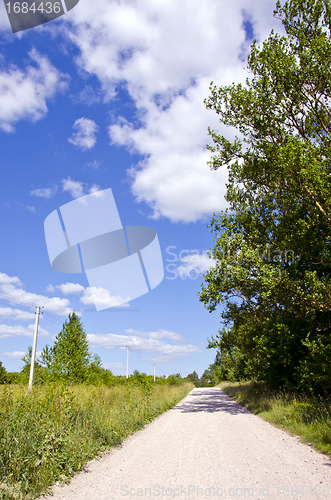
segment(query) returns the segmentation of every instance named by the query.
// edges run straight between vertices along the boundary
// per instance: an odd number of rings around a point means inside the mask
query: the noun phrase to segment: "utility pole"
[[[155,371],[156,363],[154,363],[154,383],[155,381]]]
[[[30,366],[30,374],[29,379],[28,392],[31,392],[32,388],[34,373],[34,369],[36,352],[37,340],[38,330],[40,311],[41,307],[40,306],[36,306],[37,312],[35,313],[36,315],[35,328],[34,338]],[[42,308],[44,307],[43,305]]]
[[[130,347],[128,346],[126,346],[127,354],[127,360],[126,373],[126,377],[128,380],[128,376],[129,360],[129,351]]]

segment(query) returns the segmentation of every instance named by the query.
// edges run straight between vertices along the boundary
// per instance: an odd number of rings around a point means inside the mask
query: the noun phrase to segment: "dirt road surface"
[[[53,487],[54,496],[45,498],[56,500],[88,500],[161,499],[172,498],[196,500],[217,499],[276,499],[331,500],[331,459],[315,451],[295,437],[269,424],[232,400],[220,388],[195,388],[184,400],[149,424],[145,428],[126,439],[122,446],[88,464],[88,472],[83,472],[74,477],[69,485]]]

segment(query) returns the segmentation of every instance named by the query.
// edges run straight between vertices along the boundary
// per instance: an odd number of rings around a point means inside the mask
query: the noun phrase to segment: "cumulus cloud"
[[[216,265],[216,261],[208,256],[207,249],[201,252],[196,249],[185,249],[180,251],[178,255],[172,251],[173,246],[169,246],[166,250],[168,255],[172,257],[165,259],[167,271],[172,275],[167,277],[167,279],[176,279],[178,276],[183,279],[189,278],[190,279],[196,279],[203,274]]]
[[[87,194],[94,194],[98,197],[98,193],[102,196],[100,186],[96,184],[92,184],[92,186],[90,186],[85,182],[73,180],[69,175],[66,179],[64,177],[62,180],[62,192],[67,192],[74,198],[78,198]],[[58,185],[54,184],[51,188],[38,188],[30,191],[30,195],[32,195],[40,198],[49,199],[54,197],[58,191]]]
[[[186,277],[194,279],[203,273],[207,272],[210,268],[215,266],[216,263],[214,259],[209,257],[205,251],[201,254],[196,250],[191,251],[187,250],[187,255],[182,254],[181,264],[174,270],[183,278]]]
[[[122,370],[126,368],[126,365],[123,363],[107,363],[102,366],[106,369],[113,371]]]
[[[0,307],[0,317],[5,318],[3,317],[9,318],[15,320],[30,320],[35,318],[35,314],[31,312],[25,311],[18,309],[13,309],[9,307]]]
[[[155,332],[147,332],[139,331],[131,329],[127,329],[125,333],[132,335],[136,335],[144,337],[147,337],[158,340],[163,338],[167,338],[178,341],[184,341],[183,337],[180,335],[173,332],[168,331],[161,329]]]
[[[26,291],[18,277],[10,277],[4,273],[0,273],[0,298],[3,298],[12,305],[29,304],[33,307],[37,304],[43,305],[47,311],[52,312],[61,316],[68,316],[72,311],[69,300],[67,299],[56,297],[51,298]]]
[[[15,351],[11,352],[7,352],[1,353],[1,356],[6,357],[12,359],[20,359],[26,355],[26,352],[22,351]]]
[[[79,181],[73,181],[69,175],[68,178],[62,180],[62,192],[69,192],[74,199],[79,198],[87,194],[95,194],[97,197],[99,192],[101,196],[102,194],[100,191],[101,187],[96,184],[93,184],[90,189],[86,183]]]
[[[33,49],[29,54],[30,58],[34,65],[29,65],[24,71],[13,65],[6,69],[0,70],[0,129],[8,133],[14,131],[14,124],[21,120],[28,120],[35,122],[43,118],[48,113],[47,100],[51,98],[58,92],[62,92],[67,88],[68,82],[68,76],[61,73],[51,64],[47,57],[43,56]]]
[[[200,348],[191,344],[171,344],[160,340],[163,338],[170,338],[175,341],[183,341],[182,337],[172,332],[168,332],[164,330],[160,330],[157,332],[144,332],[132,330],[127,330],[128,335],[104,334],[88,334],[87,336],[91,347],[103,347],[107,349],[111,349],[116,347],[123,349],[127,346],[136,351],[147,354],[143,359],[151,359],[164,362],[174,360],[184,356],[188,356],[194,353],[202,352]]]
[[[64,295],[74,294],[78,294],[83,292],[84,290],[85,292],[85,287],[77,283],[71,283],[67,282],[67,283],[59,285],[54,286],[50,284],[47,288],[47,291],[54,293],[56,289],[60,290]]]
[[[165,110],[152,101],[146,110],[143,121],[143,126],[139,128],[123,122],[111,125],[109,129],[109,135],[113,144],[125,146],[132,152],[138,153],[146,157],[128,171],[132,181],[132,191],[138,202],[146,202],[153,210],[152,217],[157,218],[164,216],[175,222],[183,221],[190,222],[203,218],[214,212],[225,208],[224,195],[226,191],[227,172],[221,169],[217,172],[211,171],[206,164],[210,159],[210,154],[205,147],[208,141],[207,129],[213,120],[216,127],[216,119],[204,112],[203,100],[208,92],[208,81],[202,81],[183,95],[177,96],[170,107]]]
[[[101,187],[96,184],[93,184],[91,188],[89,190],[89,194],[93,194],[97,196],[95,197],[102,196],[103,196],[103,193],[101,193],[100,188]]]
[[[117,88],[124,86],[136,108],[136,115],[130,123],[120,116],[113,116],[108,135],[112,143],[142,155],[144,159],[130,171],[132,191],[137,201],[144,202],[152,209],[151,217],[165,216],[174,221],[195,221],[226,207],[224,197],[227,174],[224,169],[212,173],[206,163],[211,157],[205,145],[210,141],[207,134],[207,126],[217,129],[231,140],[236,132],[219,125],[217,115],[206,110],[203,101],[209,94],[209,84],[212,79],[219,85],[227,85],[234,81],[244,83],[248,74],[243,65],[253,38],[265,39],[273,27],[283,33],[281,22],[273,18],[274,0],[239,0],[225,4],[216,0],[191,0],[159,2],[144,0],[137,2],[111,2],[100,0],[97,7],[87,2],[65,19],[68,23],[68,35],[81,52],[76,62],[81,69],[98,78],[106,101],[115,97]]]
[[[45,199],[49,199],[55,196],[55,195],[57,191],[57,186],[55,185],[51,188],[38,188],[31,191],[30,194],[31,195],[38,197],[44,198]]]
[[[36,210],[34,206],[27,206],[26,205],[25,210],[29,211],[33,213],[36,213]]]
[[[3,325],[0,324],[0,338],[5,339],[3,338],[29,337],[34,337],[35,325],[33,324],[29,325],[28,327],[24,327],[20,325],[15,326]],[[42,337],[47,337],[49,334],[49,332],[43,328],[39,326],[38,335]]]
[[[79,181],[75,181],[70,178],[70,175],[67,179],[63,179],[62,182],[62,191],[64,192],[66,191],[70,193],[73,198],[78,198],[84,195],[84,183]]]
[[[92,120],[83,117],[76,120],[73,126],[74,131],[72,137],[68,139],[69,142],[85,151],[91,149],[95,145],[96,141],[96,134],[99,128],[96,123]]]
[[[0,286],[10,284],[18,286],[22,286],[22,283],[18,277],[11,277],[5,274],[0,272]]]
[[[131,300],[130,297],[111,296],[108,290],[102,288],[94,287],[85,287],[77,283],[68,283],[63,284],[54,286],[50,284],[47,288],[47,291],[53,293],[57,290],[60,290],[64,295],[77,294],[83,294],[79,301],[85,305],[94,305],[97,307],[130,307],[127,302]]]
[[[120,307],[130,307],[128,303],[131,299],[128,295],[127,297],[115,296],[111,296],[108,290],[104,289],[100,287],[87,287],[84,292],[83,296],[80,300],[83,304],[88,305],[94,305],[97,307],[101,307],[105,308],[122,306]]]
[[[96,160],[93,160],[95,161],[85,164],[89,167],[90,167],[95,170],[98,170],[101,164],[101,162]]]

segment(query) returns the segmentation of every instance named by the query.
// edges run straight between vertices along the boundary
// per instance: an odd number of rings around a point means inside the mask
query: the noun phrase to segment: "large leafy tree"
[[[214,144],[209,147],[213,154],[210,165],[213,170],[227,166],[229,174],[226,198],[231,208],[213,218],[209,227],[215,234],[215,245],[211,252],[217,265],[206,274],[199,298],[211,312],[222,303],[224,328],[209,343],[209,347],[218,348],[222,357],[243,368],[246,375],[265,379],[271,386],[290,385],[320,392],[331,389],[331,251],[331,143],[330,139],[331,121],[331,9],[329,0],[288,0],[282,7],[278,0],[274,13],[283,23],[287,37],[272,32],[260,47],[254,41],[248,60],[248,68],[251,74],[245,85],[237,84],[221,87],[211,84],[206,106],[218,113],[221,123],[237,128],[241,135],[232,142],[216,131],[209,130]]]

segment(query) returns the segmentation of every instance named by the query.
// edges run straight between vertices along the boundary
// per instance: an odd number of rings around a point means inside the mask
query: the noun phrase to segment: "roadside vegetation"
[[[35,386],[31,394],[26,395],[26,385],[0,385],[0,500],[19,500],[36,498],[56,481],[68,481],[72,475],[83,469],[85,463],[103,451],[120,444],[127,436],[141,428],[157,416],[175,405],[193,388],[193,384],[184,380],[179,384],[153,384],[146,375],[140,374],[119,385],[107,386],[50,384]]]
[[[36,498],[47,491],[55,481],[69,481],[71,476],[83,469],[86,462],[114,446],[121,444],[125,438],[183,399],[195,385],[188,379],[183,379],[179,373],[155,378],[135,370],[130,377],[114,376],[112,372],[102,367],[101,358],[90,353],[86,334],[83,325],[73,312],[65,322],[61,331],[56,337],[54,345],[45,347],[35,365],[35,375],[32,393],[27,393],[31,359],[31,347],[22,359],[24,365],[20,373],[7,373],[0,362],[0,500],[26,500]]]
[[[272,424],[300,437],[303,442],[310,445],[320,452],[323,452],[331,456],[331,398],[323,398],[279,390],[272,390],[268,388],[264,382],[250,381],[235,382],[223,381],[218,386],[223,389],[225,393],[236,401]]]

